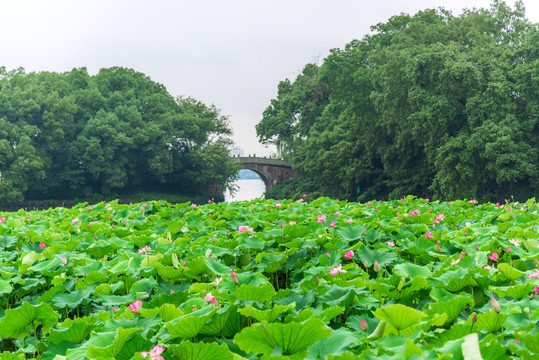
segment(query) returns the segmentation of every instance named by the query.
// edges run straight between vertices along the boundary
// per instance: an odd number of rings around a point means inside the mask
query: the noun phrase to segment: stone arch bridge
[[[266,187],[266,191],[269,191],[280,181],[301,176],[293,170],[290,162],[284,160],[256,157],[248,157],[236,157],[234,158],[242,164],[244,169],[252,170],[260,176]]]

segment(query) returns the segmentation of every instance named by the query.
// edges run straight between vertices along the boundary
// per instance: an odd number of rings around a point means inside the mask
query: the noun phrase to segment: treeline
[[[285,80],[279,83],[277,98],[272,100],[256,130],[261,142],[277,145],[282,156],[291,159],[295,169],[304,176],[276,187],[270,196],[296,198],[309,190],[314,196],[323,195],[353,200],[398,198],[410,194],[438,199],[473,198],[484,200],[500,200],[513,194],[522,199],[535,196],[539,189],[539,28],[526,19],[523,4],[517,1],[514,10],[501,1],[494,1],[489,9],[469,10],[457,17],[442,9],[422,11],[413,16],[402,14],[372,27],[372,34],[351,42],[343,49],[334,49],[321,65],[308,64],[294,81]]]
[[[189,193],[206,190],[208,184],[216,182],[226,187],[230,178],[237,170],[226,149],[231,131],[227,117],[221,115],[217,109],[190,98],[175,98],[162,86],[143,74],[130,69],[118,68],[101,69],[97,75],[91,77],[85,68],[77,69],[64,73],[27,73],[22,69],[8,71],[2,66],[0,72],[0,203],[16,203],[28,199],[78,199],[97,195],[108,196],[139,191],[165,191]]]

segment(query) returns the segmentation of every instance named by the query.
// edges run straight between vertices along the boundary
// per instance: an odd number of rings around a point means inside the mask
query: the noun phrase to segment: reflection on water
[[[247,179],[243,180],[241,179],[234,182],[239,187],[237,191],[233,197],[227,191],[224,195],[225,197],[225,201],[230,202],[237,201],[250,200],[261,197],[265,191],[265,186],[264,182],[260,179]]]

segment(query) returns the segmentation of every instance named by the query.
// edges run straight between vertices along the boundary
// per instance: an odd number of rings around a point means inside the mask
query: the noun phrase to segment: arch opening
[[[227,202],[249,200],[260,198],[267,190],[270,183],[265,175],[259,171],[245,167],[239,171],[239,179],[234,183],[237,187],[237,191],[233,194],[227,191],[224,195]]]

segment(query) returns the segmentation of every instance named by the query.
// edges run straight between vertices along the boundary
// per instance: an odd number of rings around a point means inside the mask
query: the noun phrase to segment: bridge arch
[[[292,168],[291,163],[283,160],[254,157],[236,157],[237,161],[241,162],[244,169],[252,170],[260,176],[266,187],[266,191],[270,191],[279,181],[286,180],[291,178],[300,177]]]

